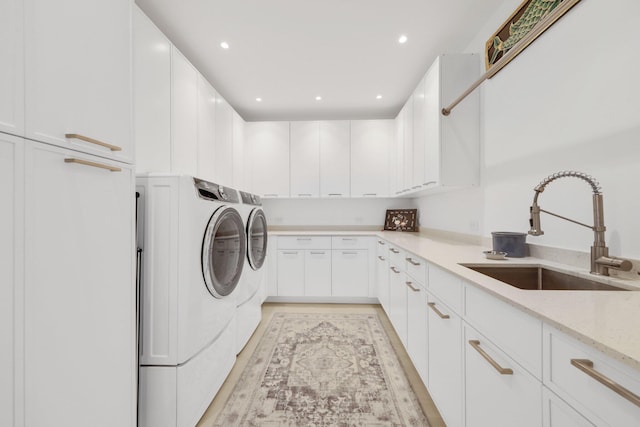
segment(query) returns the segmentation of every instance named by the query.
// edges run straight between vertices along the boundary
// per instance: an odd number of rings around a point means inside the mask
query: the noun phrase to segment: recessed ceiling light
[[[398,40],[398,41],[400,44],[404,44],[408,39],[406,35],[401,35]]]
[[[258,97],[256,99],[257,102],[261,102],[262,100],[262,98]]]
[[[376,99],[382,99],[382,95],[378,94],[376,97]]]
[[[322,97],[321,96],[317,96],[315,97],[316,101],[318,101],[322,100]]]
[[[224,49],[229,49],[229,47],[230,47],[228,43],[223,41],[223,42],[220,43],[220,46]]]

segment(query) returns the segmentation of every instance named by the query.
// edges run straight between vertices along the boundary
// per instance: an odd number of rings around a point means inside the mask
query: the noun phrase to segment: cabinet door
[[[406,349],[407,343],[407,288],[405,282],[405,274],[397,267],[390,263],[389,286],[389,318],[401,341]]]
[[[333,250],[332,259],[332,296],[355,297],[367,297],[369,293],[369,275],[368,250]]]
[[[403,117],[403,156],[404,154],[402,180],[403,178],[403,189],[410,191],[412,190],[413,168],[413,94],[407,101],[403,108],[404,112]]]
[[[144,13],[136,6],[133,15],[133,48],[134,126],[136,161],[136,172],[140,173],[157,172],[169,172],[171,168],[171,45],[169,41]]]
[[[450,309],[428,293],[429,310],[428,315],[428,390],[447,425],[454,427],[463,425],[463,378],[462,374],[463,364],[461,340],[463,335],[461,319]],[[490,423],[486,425],[501,425],[496,423]]]
[[[215,119],[215,133],[214,182],[222,185],[231,186],[233,179],[233,115],[234,111],[230,105],[224,98],[217,94],[216,98]]]
[[[25,0],[25,133],[28,138],[127,162],[133,162],[131,60],[131,18],[132,2],[128,0]],[[117,151],[76,138],[65,138],[66,134],[82,135],[121,148]]]
[[[136,306],[134,232],[135,199],[134,175],[131,168],[102,159],[30,141],[26,147],[25,218],[25,314],[24,370],[25,426],[134,426],[136,422]],[[86,160],[120,168],[118,172],[76,163],[68,163],[68,159]]]
[[[392,188],[395,195],[398,195],[403,192],[404,188],[404,109],[402,109],[394,121],[395,131],[393,155],[391,156],[394,162],[393,172],[395,176],[391,179],[393,184]]]
[[[540,382],[484,337],[469,326],[465,326],[464,350],[465,356],[465,415],[467,427],[482,427],[490,425],[507,426],[538,427],[542,425],[542,386]],[[493,363],[498,364],[494,368]]]
[[[23,0],[1,0],[0,5],[0,56],[3,62],[0,68],[0,131],[20,136],[24,136],[24,53]]]
[[[198,72],[174,46],[172,52],[172,67],[171,74],[172,80],[171,127],[171,172],[180,174],[197,175],[198,122]]]
[[[290,122],[290,142],[291,168],[290,172],[291,176],[291,197],[318,197],[320,186],[320,171],[319,122],[315,121],[303,121],[299,122]]]
[[[252,188],[253,192],[263,197],[289,197],[289,172],[290,168],[289,155],[289,122],[248,122],[245,130],[252,159]]]
[[[198,131],[197,140],[198,144],[197,153],[197,176],[202,179],[215,182],[215,122],[216,102],[217,94],[215,90],[202,75],[198,75],[198,118],[197,125]]]
[[[439,59],[437,59],[427,72],[423,80],[424,84],[424,110],[425,130],[424,169],[424,179],[422,184],[427,185],[436,185],[440,180],[440,109],[440,74]]]
[[[385,254],[381,254],[376,256],[376,273],[377,295],[381,305],[387,314],[389,313],[389,276],[390,272],[388,259]]]
[[[304,255],[304,250],[280,250],[277,255],[277,296],[300,296],[304,295],[305,268]]]
[[[304,291],[304,296],[331,296],[332,282],[331,272],[332,270],[331,250],[307,250],[305,253],[305,268]]]
[[[320,193],[321,197],[350,197],[350,121],[322,121],[320,124]]]
[[[390,164],[389,155],[393,138],[393,120],[358,120],[351,122],[351,197],[380,197],[389,195],[389,176]]]
[[[412,361],[424,383],[427,384],[428,355],[427,348],[427,318],[428,314],[427,309],[427,301],[426,292],[423,287],[411,278],[411,276],[406,276],[407,294],[407,351]]]
[[[245,122],[237,112],[233,111],[233,179],[231,185],[237,189],[247,190],[247,186],[245,180],[245,169],[244,165],[245,147],[245,137],[244,133],[245,127]]]
[[[0,134],[0,196],[4,202],[0,204],[0,426],[13,426],[16,419],[14,412],[14,391],[16,387],[15,381],[20,379],[14,375],[14,370],[18,373],[16,346],[22,334],[19,328],[20,323],[16,322],[20,313],[18,295],[22,287],[23,222],[23,199],[24,189],[22,185],[24,140],[14,137]]]
[[[412,131],[413,129],[412,172],[411,186],[414,190],[420,188],[424,182],[425,158],[426,117],[425,112],[425,79],[423,78],[413,92],[413,116]]]
[[[543,427],[594,427],[594,425],[586,419],[570,406],[552,392],[545,387],[543,387],[542,397],[543,401]]]

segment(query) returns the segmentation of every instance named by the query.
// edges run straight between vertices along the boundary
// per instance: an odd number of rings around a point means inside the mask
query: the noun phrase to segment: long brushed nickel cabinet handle
[[[394,267],[390,267],[390,268],[394,273],[399,274],[400,274],[400,271],[398,270]]]
[[[415,266],[417,266],[422,265],[418,262],[414,261],[411,257],[407,257],[406,260],[407,261],[411,264]]]
[[[121,168],[108,165],[100,163],[90,161],[74,158],[64,158],[65,163],[74,163],[103,169],[108,170],[112,172],[120,172]]]
[[[442,319],[448,319],[451,317],[447,314],[445,314],[441,312],[437,307],[436,309],[436,303],[432,302],[428,302],[427,305]]]
[[[640,396],[637,395],[594,369],[594,364],[591,360],[585,359],[571,359],[571,364],[594,379],[600,383],[626,399],[635,405],[640,407]]]
[[[419,288],[415,288],[412,284],[412,282],[408,281],[404,283],[414,292],[420,292],[420,290]]]
[[[81,140],[86,142],[104,147],[109,149],[112,151],[121,151],[122,149],[121,147],[106,143],[93,138],[88,137],[80,134],[65,134],[65,138],[70,139],[76,139]]]
[[[513,370],[509,368],[504,368],[500,365],[480,347],[480,340],[468,340],[469,344],[488,362],[502,375],[513,375]]]

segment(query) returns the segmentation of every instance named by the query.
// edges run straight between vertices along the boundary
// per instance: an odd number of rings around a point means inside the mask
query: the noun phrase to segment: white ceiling
[[[246,121],[270,120],[394,118],[436,55],[463,51],[502,0],[194,0],[137,0],[135,1]],[[398,44],[398,37],[405,33],[409,40],[404,44]],[[222,41],[229,42],[230,48],[226,51],[219,46]],[[321,101],[314,100],[317,95],[323,96]]]

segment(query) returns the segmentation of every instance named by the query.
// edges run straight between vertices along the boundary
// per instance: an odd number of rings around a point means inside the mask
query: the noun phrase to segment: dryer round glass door
[[[202,265],[204,280],[209,291],[214,297],[221,298],[231,294],[236,287],[240,279],[244,263],[244,254],[246,250],[246,238],[243,221],[237,210],[231,207],[226,206],[217,209],[210,219],[205,233],[202,250]]]
[[[267,225],[266,218],[262,209],[256,208],[251,213],[249,217],[247,227],[248,243],[247,254],[250,266],[255,270],[257,270],[261,268],[266,257],[267,247]]]

